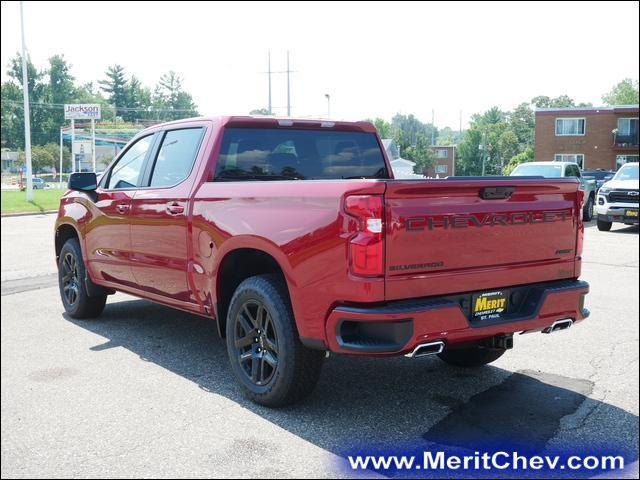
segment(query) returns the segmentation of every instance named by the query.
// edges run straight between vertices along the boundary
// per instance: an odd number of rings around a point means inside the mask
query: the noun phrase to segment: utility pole
[[[270,49],[268,52],[268,115],[272,115],[272,93],[271,72],[271,60]]]
[[[93,171],[95,174],[96,170],[96,161],[95,140],[95,120],[93,117],[91,120],[92,142],[92,165]]]
[[[330,94],[326,93],[325,96],[327,100],[327,119],[330,119],[331,117],[330,99]]]
[[[434,113],[434,109],[432,109],[432,118],[431,127],[432,132],[431,137],[431,145],[434,146],[435,144],[435,130],[434,119],[435,114]]]
[[[60,127],[60,156],[59,161],[60,165],[59,176],[60,187],[62,190],[63,186],[62,180],[63,160],[63,128],[65,127]]]
[[[24,113],[25,147],[25,156],[27,183],[26,186],[26,197],[27,201],[33,201],[33,195],[32,169],[31,146],[30,117],[29,101],[28,82],[27,64],[24,25],[23,2],[20,0],[20,15],[21,27],[22,49],[22,69],[23,91]]]
[[[72,173],[76,173],[76,164],[75,143],[75,119],[71,118],[71,149],[72,169]]]
[[[487,148],[486,141],[486,130],[487,129],[483,130],[482,159],[482,176],[485,176],[485,172],[486,152]]]
[[[287,51],[287,72],[286,70],[287,76],[287,116],[290,117],[291,115],[290,94],[290,70],[289,55],[289,51]]]

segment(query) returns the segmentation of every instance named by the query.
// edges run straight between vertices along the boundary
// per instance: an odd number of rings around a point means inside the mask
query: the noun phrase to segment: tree
[[[503,174],[505,164],[509,162],[511,158],[518,154],[520,150],[518,138],[516,134],[510,129],[506,129],[499,135],[497,142],[497,153],[500,164],[500,174]]]
[[[531,102],[536,108],[560,108],[575,107],[575,101],[566,95],[562,95],[558,97],[553,98],[546,96],[537,96],[532,99]]]
[[[2,140],[2,147],[11,149],[24,146],[23,113],[19,103],[22,101],[22,89],[15,83],[10,81],[3,82],[0,90],[1,100],[1,107],[0,136]]]
[[[55,158],[48,149],[41,145],[34,145],[32,148],[32,167],[34,173],[38,173],[42,172],[46,168],[51,168],[55,166]]]
[[[481,175],[482,152],[480,148],[483,138],[483,133],[479,127],[475,126],[466,131],[463,139],[458,146],[456,170],[459,175]]]
[[[501,111],[496,105],[489,110],[481,114],[473,114],[471,118],[471,124],[480,124],[491,125],[498,124],[504,122],[506,118],[506,113]]]
[[[607,93],[602,96],[602,100],[607,105],[634,105],[639,103],[639,84],[637,79],[633,80],[630,78],[626,78],[617,84]]]
[[[271,114],[267,108],[260,108],[258,109],[254,109],[249,112],[250,115],[258,115],[267,116],[271,115]]]
[[[416,143],[413,145],[407,146],[402,154],[403,158],[410,160],[415,162],[414,173],[420,174],[424,174],[425,171],[435,163],[434,153],[431,148],[430,141],[423,133],[418,133],[416,137]]]
[[[412,114],[408,115],[397,114],[392,118],[391,123],[394,134],[396,137],[396,143],[403,148],[416,144],[418,136],[421,133],[426,139],[437,138],[437,130],[433,125],[423,123]]]
[[[124,68],[118,64],[108,67],[105,73],[107,79],[99,80],[98,83],[103,91],[108,94],[108,102],[112,105],[116,107],[116,115],[120,115],[124,118],[130,115],[122,113],[127,111],[123,111],[118,110],[118,107],[123,108],[127,107],[129,103],[129,88]]]
[[[391,124],[383,119],[379,118],[375,118],[372,122],[376,128],[380,137],[385,139],[392,138],[393,134],[393,129]]]
[[[3,146],[17,148],[24,148],[24,112],[22,103],[23,99],[22,78],[22,57],[18,54],[10,60],[7,75],[9,79],[2,85],[2,124]],[[32,105],[31,112],[31,127],[33,143],[42,143],[46,141],[46,133],[43,127],[50,115],[50,109],[37,105],[45,101],[46,85],[42,82],[44,73],[38,70],[32,62],[27,58],[29,100]],[[8,125],[4,125],[5,120],[9,121]]]
[[[454,130],[449,127],[445,127],[438,130],[438,135],[436,141],[436,145],[452,145],[457,144],[461,141],[463,137],[463,133],[458,130]]]
[[[198,114],[196,107],[192,99],[191,95],[183,90],[181,77],[175,71],[169,71],[161,76],[155,90],[155,105],[163,109],[171,110],[164,116],[173,119],[177,119],[190,117]]]
[[[147,120],[151,118],[150,112],[152,101],[152,97],[150,89],[143,87],[140,81],[135,76],[131,76],[126,88],[127,94],[127,108],[131,109],[125,114],[125,118],[130,121]]]
[[[534,143],[535,127],[535,115],[529,103],[523,102],[516,107],[508,116],[509,127],[516,136],[521,149]]]

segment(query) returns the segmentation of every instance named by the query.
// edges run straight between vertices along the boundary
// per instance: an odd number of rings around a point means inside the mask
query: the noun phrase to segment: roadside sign
[[[87,155],[92,153],[92,141],[75,141],[73,144],[73,153],[77,155]]]
[[[65,104],[64,107],[65,119],[101,119],[101,108],[100,104]]]

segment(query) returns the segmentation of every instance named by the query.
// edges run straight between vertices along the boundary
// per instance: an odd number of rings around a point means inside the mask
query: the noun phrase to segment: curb
[[[58,212],[58,210],[45,210],[47,211],[31,212],[27,212],[5,213],[1,213],[0,217],[4,218],[7,217],[14,217],[29,216],[38,215],[53,214]]]

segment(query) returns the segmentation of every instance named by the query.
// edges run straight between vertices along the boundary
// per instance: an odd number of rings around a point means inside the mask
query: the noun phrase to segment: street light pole
[[[271,60],[270,49],[268,52],[268,114],[272,116],[272,95],[271,74]]]
[[[290,117],[291,115],[290,94],[290,72],[289,55],[289,51],[287,51],[286,59],[287,63],[287,72],[286,70],[287,76],[287,116]]]
[[[327,100],[327,119],[330,119],[331,117],[330,99],[330,94],[326,93],[325,96]]]
[[[32,167],[31,148],[30,115],[29,103],[28,80],[26,50],[24,28],[23,1],[20,1],[20,17],[21,27],[22,49],[22,69],[23,91],[24,113],[25,147],[25,156],[27,183],[26,188],[26,197],[27,201],[33,201]]]
[[[63,127],[60,127],[60,149],[59,164],[60,162],[59,179],[60,187],[62,190],[63,186],[62,182],[63,160]]]

